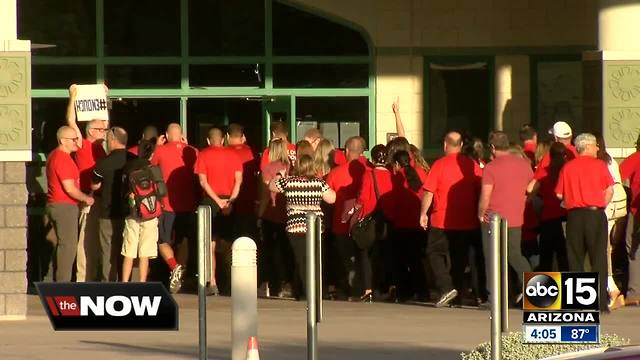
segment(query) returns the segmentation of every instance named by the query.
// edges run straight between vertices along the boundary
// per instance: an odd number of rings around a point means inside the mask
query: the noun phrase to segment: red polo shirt
[[[374,169],[368,169],[364,175],[362,181],[362,185],[358,199],[358,203],[362,206],[361,219],[373,212],[376,207],[378,202],[375,191],[373,177],[375,175],[377,184],[379,200],[382,201],[386,198],[388,193],[392,190],[391,171],[385,168],[377,167]]]
[[[533,173],[529,161],[515,155],[507,154],[497,157],[485,166],[482,179],[482,185],[491,184],[493,187],[487,211],[489,213],[496,213],[506,219],[509,227],[520,227],[523,225],[526,195],[526,189],[533,176]]]
[[[567,210],[561,206],[561,202],[556,195],[555,188],[557,183],[557,179],[552,179],[551,176],[546,176],[539,180],[539,188],[538,192],[543,201],[543,205],[541,217],[542,222],[543,221],[556,219],[567,216]]]
[[[102,159],[106,154],[101,142],[96,141],[92,142],[85,138],[82,138],[82,147],[75,152],[75,160],[80,176],[80,190],[86,193],[91,193],[91,180],[93,171],[98,160]]]
[[[387,195],[384,200],[383,206],[384,212],[395,229],[414,229],[418,230],[422,229],[419,222],[421,207],[421,200],[425,190],[422,186],[417,192],[410,189],[406,179],[404,169],[401,169],[392,175],[392,190]],[[416,166],[416,171],[423,184],[426,182],[427,173],[421,168]]]
[[[634,216],[638,216],[640,213],[640,150],[631,155],[620,164],[620,168],[621,178],[623,182],[629,180],[630,184],[632,200],[631,201],[631,211]]]
[[[47,198],[48,203],[64,203],[74,205],[78,204],[78,202],[67,194],[62,183],[65,180],[74,180],[76,186],[80,187],[80,174],[76,164],[68,153],[66,153],[58,148],[56,148],[48,155],[46,166],[46,172],[48,189]]]
[[[480,191],[482,171],[477,163],[472,158],[459,153],[444,156],[435,162],[432,166],[423,185],[424,190],[433,193],[433,201],[431,209],[430,224],[434,228],[450,230],[471,230],[479,227],[477,216],[477,205]]]
[[[569,210],[577,208],[592,207],[605,208],[607,204],[605,202],[604,191],[615,183],[612,177],[605,162],[595,158],[587,156],[578,156],[577,158],[566,163],[561,170],[559,178],[555,189],[555,193],[563,195],[564,199],[564,207]]]
[[[220,197],[224,197],[228,198],[231,194],[235,183],[235,173],[242,170],[242,162],[234,150],[220,146],[210,146],[200,152],[195,167],[196,174],[202,174],[207,176],[207,181],[213,192]]]
[[[252,150],[247,144],[239,144],[237,145],[230,145],[229,149],[236,154],[242,165],[243,177],[241,188],[233,209],[235,213],[242,215],[250,215],[255,214],[257,195],[257,179],[258,165]]]
[[[532,166],[534,167],[536,166],[535,155],[537,147],[537,146],[536,142],[535,142],[531,140],[524,142],[523,151],[527,157],[528,157],[531,162]]]
[[[332,227],[334,234],[339,235],[345,235],[349,234],[349,222],[342,222],[343,215],[345,211],[345,203],[350,200],[355,201],[362,186],[362,179],[367,168],[360,160],[352,160],[351,162],[343,164],[331,170],[327,177],[326,181],[330,188],[336,192],[336,199],[334,207],[334,213]]]
[[[539,180],[546,176],[547,176],[549,167],[551,163],[550,154],[548,151],[543,157],[537,167],[536,171],[534,175],[534,179]],[[573,145],[567,145],[566,148],[566,161],[572,160],[578,157],[578,153]]]
[[[198,154],[198,150],[190,145],[179,142],[171,142],[157,146],[151,159],[151,163],[160,167],[168,190],[168,195],[161,200],[165,211],[172,212],[190,212],[195,210],[197,205],[196,195],[199,189],[195,187],[194,171],[194,167]]]
[[[291,143],[287,143],[287,149],[289,160],[291,164],[291,166],[295,166],[296,160],[296,145]],[[260,171],[264,171],[265,167],[269,164],[269,148],[267,147],[263,152],[261,159],[260,166]]]

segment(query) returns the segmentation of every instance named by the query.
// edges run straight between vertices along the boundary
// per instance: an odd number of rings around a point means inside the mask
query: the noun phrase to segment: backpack
[[[132,210],[132,215],[143,220],[148,220],[159,217],[162,213],[162,207],[160,199],[167,195],[167,189],[162,177],[159,167],[149,165],[138,169],[133,170],[128,174],[128,178],[130,197],[130,203]]]

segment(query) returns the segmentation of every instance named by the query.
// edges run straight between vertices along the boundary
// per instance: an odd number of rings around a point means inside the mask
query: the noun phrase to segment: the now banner
[[[45,310],[55,330],[178,330],[179,318],[178,306],[173,298],[162,284],[158,282],[136,283],[103,283],[99,282],[81,283],[65,283],[39,282],[35,284]]]
[[[105,120],[109,120],[107,96],[104,85],[99,84],[97,85],[76,85],[77,89],[76,99],[74,104],[76,111],[78,121],[89,121],[94,119]]]

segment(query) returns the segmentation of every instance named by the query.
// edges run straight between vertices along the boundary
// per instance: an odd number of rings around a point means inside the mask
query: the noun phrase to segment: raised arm
[[[77,87],[75,83],[69,87],[69,99],[67,107],[66,115],[67,125],[75,130],[76,134],[78,138],[77,145],[80,149],[82,146],[82,134],[77,124],[76,119],[75,102],[77,95]]]
[[[406,137],[405,131],[401,118],[399,106],[399,98],[398,96],[396,100],[392,105],[392,109],[395,117],[396,127],[396,131],[399,137]]]

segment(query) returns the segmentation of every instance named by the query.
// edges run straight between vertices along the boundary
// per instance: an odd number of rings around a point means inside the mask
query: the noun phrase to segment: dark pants
[[[629,272],[627,298],[630,300],[640,300],[640,213],[635,217],[631,214],[629,214],[626,236],[626,244],[629,264],[628,262]]]
[[[471,230],[445,230],[431,228],[429,236],[430,241],[433,236],[443,237],[447,240],[450,259],[450,278],[444,282],[446,286],[438,286],[443,293],[454,288],[458,290],[462,294],[468,286],[466,286],[465,275],[465,269],[470,263],[470,256],[475,256],[472,262],[472,285],[475,291],[476,297],[483,298],[485,285],[484,266],[484,260],[482,254],[481,236],[479,229]],[[446,279],[444,272],[444,268],[436,259],[429,255],[431,245],[427,244],[427,253],[437,281],[439,277]],[[446,281],[452,281],[452,283],[447,284]],[[441,270],[435,270],[439,266]]]
[[[344,291],[348,296],[355,295],[353,290],[354,286],[355,264],[353,260],[355,259],[357,249],[353,240],[349,235],[334,235],[335,256],[333,266],[335,285]]]
[[[515,291],[519,294],[522,291],[520,286],[523,282],[523,273],[532,271],[531,266],[527,259],[522,254],[522,248],[521,244],[522,236],[521,227],[508,227],[507,249],[508,263],[515,271],[518,278],[519,290]],[[491,261],[490,246],[490,242],[493,241],[491,231],[491,227],[487,224],[482,223],[482,235],[483,251],[485,255],[485,270],[486,278],[490,279],[492,275],[490,271]],[[487,294],[490,294],[490,289],[487,289]]]
[[[124,224],[124,219],[99,219],[100,255],[102,263],[101,281],[118,281],[122,262],[122,256],[120,255],[122,248]]]
[[[563,226],[563,222],[567,220],[563,218],[559,218],[557,219],[547,220],[541,223],[540,228],[540,261],[538,271],[552,271],[554,254],[556,256],[558,267],[557,271],[567,271],[569,267],[567,253],[567,246]]]
[[[55,234],[56,242],[54,245],[54,253],[49,268],[49,274],[53,276],[53,280],[57,282],[66,282],[71,281],[73,266],[77,251],[78,235],[78,221],[79,211],[77,205],[61,203],[51,203],[47,205],[47,213]]]
[[[434,279],[436,288],[443,294],[453,289],[453,282],[451,276],[451,260],[449,248],[449,242],[451,237],[455,235],[452,233],[454,232],[436,228],[431,228],[428,237],[426,248],[426,252]]]
[[[589,256],[589,260],[593,271],[599,273],[600,283],[600,306],[601,310],[607,310],[607,243],[608,241],[606,216],[603,209],[578,208],[570,210],[567,219],[567,248],[569,267],[569,271],[575,271],[579,272],[584,271],[585,254]]]
[[[259,275],[261,283],[267,281],[273,291],[277,293],[280,289],[283,282],[292,282],[295,265],[295,261],[291,246],[287,238],[287,234],[285,230],[285,224],[274,223],[263,219],[262,224],[262,236],[258,255]]]
[[[409,298],[415,294],[420,299],[425,299],[428,297],[427,290],[425,266],[426,234],[423,230],[405,229],[394,229],[392,232],[394,266],[394,282],[398,288],[398,293],[401,298]]]
[[[306,234],[302,233],[287,233],[288,238],[295,258],[296,268],[294,274],[294,287],[297,297],[300,298],[302,294],[306,294],[306,268],[307,264],[306,251]]]

